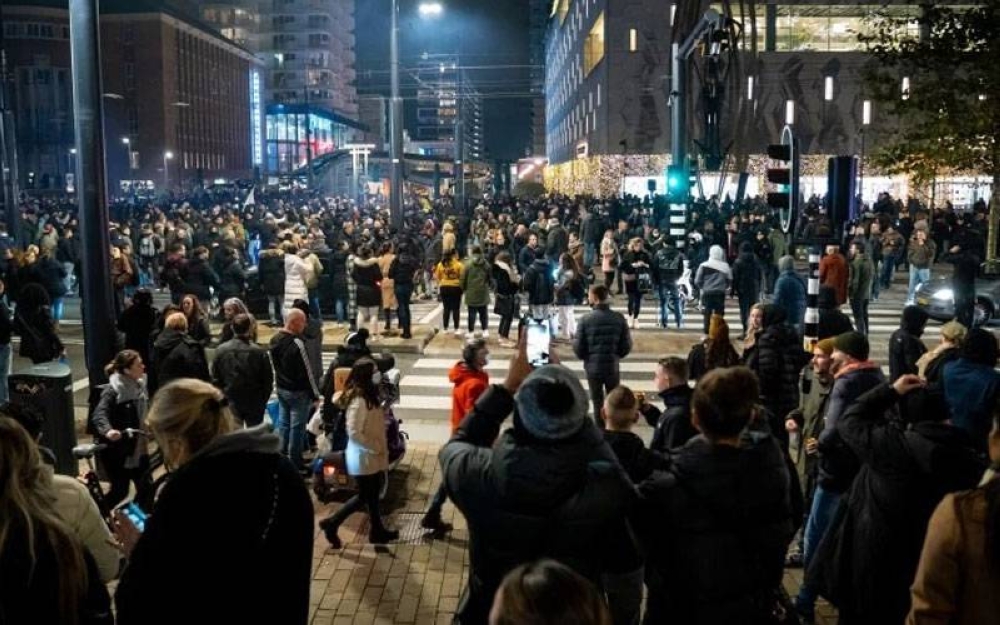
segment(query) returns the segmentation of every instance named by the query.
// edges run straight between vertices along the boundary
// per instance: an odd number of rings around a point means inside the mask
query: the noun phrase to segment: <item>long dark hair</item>
[[[345,387],[339,402],[342,408],[346,408],[357,396],[364,399],[369,410],[380,404],[378,390],[372,379],[377,369],[376,363],[371,358],[362,358],[355,362],[345,383]]]

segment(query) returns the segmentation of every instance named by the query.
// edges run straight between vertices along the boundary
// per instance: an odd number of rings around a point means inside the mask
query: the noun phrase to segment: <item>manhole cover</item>
[[[389,545],[416,544],[423,544],[433,539],[433,533],[421,527],[420,523],[425,512],[396,512],[388,516],[387,525],[399,531],[399,539]],[[350,544],[367,544],[370,527],[370,518],[366,515],[360,524]]]

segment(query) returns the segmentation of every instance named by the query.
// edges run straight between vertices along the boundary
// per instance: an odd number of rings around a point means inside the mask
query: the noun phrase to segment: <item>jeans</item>
[[[855,324],[855,328],[857,332],[867,335],[869,326],[869,317],[868,313],[869,299],[851,299],[850,303]]]
[[[64,311],[64,297],[58,297],[52,299],[51,306],[51,310],[52,316],[54,321],[58,322],[62,320]]]
[[[283,295],[267,295],[268,299],[271,303],[273,307],[273,320],[279,323],[283,323],[283,318],[282,309],[284,300]]]
[[[67,294],[70,294],[74,292],[76,285],[74,280],[75,274],[75,268],[73,263],[65,262],[62,265],[66,274],[64,281],[65,289]]]
[[[808,570],[810,563],[838,508],[841,498],[841,494],[826,491],[820,484],[816,486],[811,508],[804,532],[803,551],[803,570]],[[807,614],[813,612],[818,593],[816,589],[804,582],[799,591],[796,603],[800,610]]]
[[[881,280],[880,263],[873,261],[875,269],[873,278],[872,283],[872,291],[871,296],[873,300],[877,301],[880,292]]]
[[[401,284],[397,282],[394,286],[394,293],[397,300],[398,310],[399,326],[404,336],[409,336],[411,333],[411,312],[410,307],[412,294],[414,288],[413,284]]]
[[[725,292],[702,292],[702,302],[704,322],[704,333],[708,335],[710,320],[713,313],[724,315],[725,303]]]
[[[896,260],[894,256],[888,255],[883,258],[881,276],[880,275],[883,290],[887,290],[891,285],[893,275],[895,271]]]
[[[280,439],[280,450],[282,454],[289,458],[296,468],[301,467],[306,430],[306,425],[310,417],[310,412],[313,402],[311,393],[307,391],[293,391],[278,388],[277,393],[279,404],[279,421],[276,429]]]
[[[9,400],[8,379],[11,369],[12,353],[12,348],[10,343],[0,345],[0,404]]]
[[[930,281],[931,276],[930,271],[930,267],[921,268],[911,265],[910,268],[909,286],[907,298],[907,303],[914,303],[916,292],[920,286]]]
[[[602,581],[606,595],[612,623],[616,625],[638,625],[640,621],[644,576],[644,569],[641,567],[636,570],[624,573],[603,573]]]
[[[468,330],[471,334],[474,330],[476,318],[478,316],[480,323],[481,330],[485,332],[487,329],[487,306],[467,306]]]
[[[338,323],[345,323],[347,319],[347,299],[343,297],[336,297],[333,302],[334,306],[335,315]]]
[[[596,256],[597,248],[596,244],[587,242],[584,246],[584,267],[580,269],[589,274],[589,270],[593,267]]]
[[[315,319],[322,319],[319,293],[318,289],[310,289],[308,292],[308,298],[311,318]]]
[[[515,312],[513,310],[509,315],[501,315],[498,330],[499,336],[505,339],[509,339],[510,330]]]
[[[447,494],[444,482],[441,482],[433,497],[426,513],[426,516],[431,517],[440,517],[443,506],[447,499]]]
[[[669,309],[673,307],[676,325],[679,330],[682,324],[682,318],[683,312],[681,307],[678,289],[676,283],[671,282],[670,284],[662,283],[658,286],[659,310],[659,320],[660,326],[664,328],[668,326]]]
[[[363,507],[367,508],[370,519],[370,532],[383,533],[387,531],[384,525],[379,506],[382,483],[385,477],[384,473],[380,472],[372,475],[354,476],[358,486],[358,494],[349,499],[333,514],[321,523],[324,528],[331,527],[335,530],[352,514]]]
[[[617,372],[604,376],[594,377],[587,375],[588,385],[594,410],[593,417],[597,424],[603,429],[604,425],[603,421],[600,417],[601,409],[604,403],[606,393],[619,386],[620,380],[620,373]]]
[[[637,288],[633,290],[627,291],[627,307],[628,315],[634,319],[638,318],[641,310],[642,294]]]

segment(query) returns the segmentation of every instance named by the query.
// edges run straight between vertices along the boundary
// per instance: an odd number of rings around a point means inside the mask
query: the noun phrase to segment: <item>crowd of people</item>
[[[256,205],[207,195],[167,204],[113,205],[112,276],[122,348],[106,369],[109,380],[88,420],[117,504],[148,477],[150,440],[123,435],[134,428],[151,432],[171,473],[142,532],[122,513],[112,523],[121,551],[108,549],[111,532],[85,493],[61,483],[47,466],[37,416],[24,406],[0,405],[0,614],[26,622],[113,623],[104,581],[120,576],[115,598],[117,623],[176,622],[196,611],[207,619],[304,623],[307,617],[312,545],[312,506],[300,475],[308,470],[306,422],[317,408],[334,405],[346,415],[345,463],[360,492],[319,525],[333,549],[343,546],[337,530],[352,512],[367,511],[372,544],[391,543],[399,537],[379,511],[387,459],[383,408],[375,390],[383,375],[372,358],[358,358],[338,393],[321,360],[324,318],[352,329],[361,349],[391,333],[412,337],[411,301],[423,297],[442,301],[442,331],[469,338],[449,377],[454,385],[451,438],[440,450],[442,483],[421,523],[428,531],[448,532],[441,510],[449,499],[468,520],[471,571],[455,618],[462,623],[783,623],[781,614],[811,622],[820,596],[837,606],[841,623],[987,623],[999,615],[1000,487],[987,467],[1000,461],[1000,346],[992,333],[972,322],[973,281],[984,254],[983,211],[928,210],[883,196],[826,251],[820,267],[819,342],[803,350],[806,288],[785,234],[759,200],[698,203],[690,212],[684,240],[670,239],[665,205],[658,201],[554,197],[484,201],[466,215],[445,201],[413,200],[397,229],[384,206],[297,193],[257,193]],[[25,207],[17,233],[0,232],[0,276],[10,307],[0,306],[0,341],[9,371],[11,333],[20,337],[20,355],[42,363],[64,355],[59,329],[65,296],[75,291],[81,257],[72,205],[42,201]],[[905,305],[885,363],[873,362],[868,338],[867,303],[892,287],[898,265],[909,272],[907,304],[941,261],[953,263],[956,316],[930,350],[921,338],[928,315],[918,306]],[[662,404],[620,385],[619,362],[630,354],[647,293],[656,294],[660,329],[682,326],[685,296],[699,298],[705,336],[686,355],[665,355],[650,373]],[[533,369],[513,320],[523,312],[548,325],[555,340],[550,364]],[[795,226],[799,234],[820,236],[831,228],[814,199]],[[486,371],[491,345],[515,349],[504,380],[493,384]],[[793,601],[781,589],[786,566],[803,566],[805,580]],[[192,587],[165,607],[155,593],[181,577]],[[722,313],[731,297],[738,302],[742,331],[733,338]],[[559,351],[582,359],[588,390],[559,359]],[[278,401],[273,431],[262,421],[272,392]],[[654,429],[649,446],[632,429],[641,419]],[[276,328],[267,346],[257,344],[264,322]],[[217,519],[237,516],[242,522],[218,532]],[[158,290],[171,294],[161,311],[153,303]],[[625,315],[612,307],[615,294],[627,299]],[[578,320],[574,308],[585,301],[593,309]],[[695,292],[683,293],[678,282],[687,275]]]

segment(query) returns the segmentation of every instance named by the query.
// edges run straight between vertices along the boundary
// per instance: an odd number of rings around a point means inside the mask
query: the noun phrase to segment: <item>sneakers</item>
[[[639,329],[640,327],[640,323],[638,319],[637,318],[633,318],[633,326],[632,324],[633,329]]]
[[[439,514],[434,514],[428,513],[421,519],[421,527],[437,534],[443,534],[449,532],[453,529],[452,525],[442,520]]]
[[[454,332],[455,336],[461,338],[465,337],[465,332],[457,328]]]
[[[483,330],[481,334],[482,338],[487,339],[489,338],[489,331],[487,330]]]

